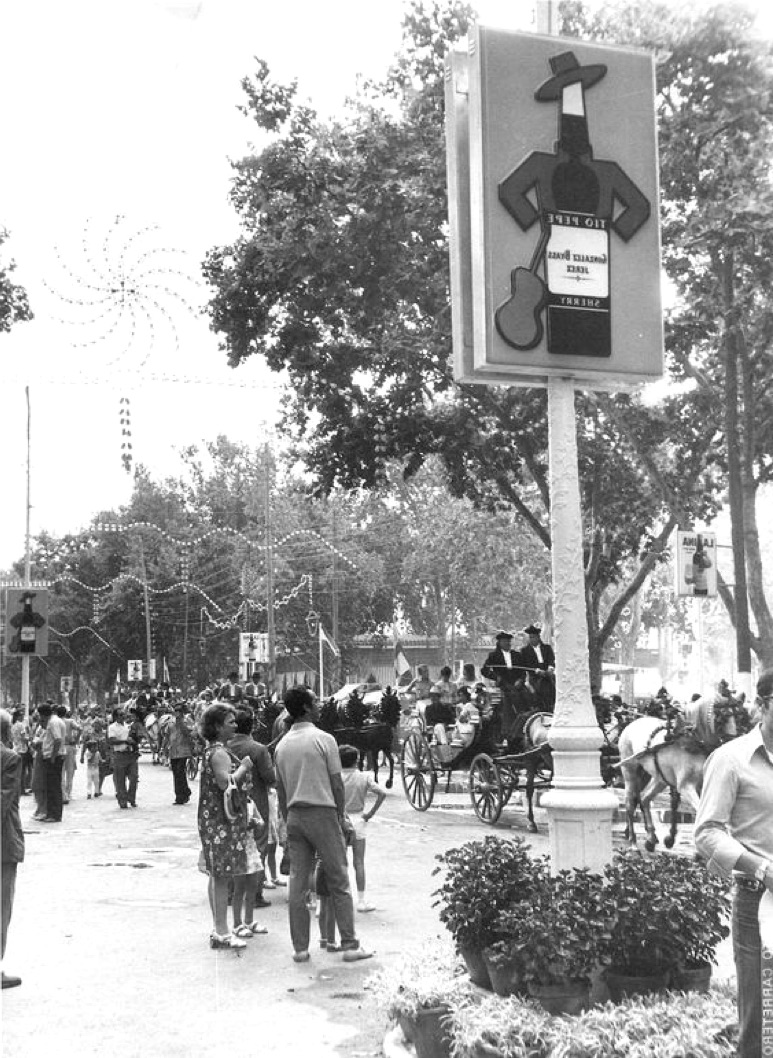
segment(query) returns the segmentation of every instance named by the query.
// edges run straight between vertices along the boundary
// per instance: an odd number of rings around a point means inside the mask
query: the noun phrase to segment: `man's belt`
[[[747,891],[760,893],[765,890],[765,886],[763,882],[744,876],[738,875],[733,877],[733,883],[739,888]]]

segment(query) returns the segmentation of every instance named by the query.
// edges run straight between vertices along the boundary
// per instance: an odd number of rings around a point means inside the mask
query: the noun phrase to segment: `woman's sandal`
[[[233,928],[232,934],[238,938],[244,939],[249,938],[254,934],[250,924],[240,923]]]
[[[210,947],[213,949],[231,949],[238,950],[246,948],[246,942],[238,937],[233,933],[222,935],[212,932],[210,935]]]
[[[267,927],[262,925],[257,922],[254,922],[249,924],[245,924],[245,928],[250,931],[250,935],[263,935],[269,932]]]

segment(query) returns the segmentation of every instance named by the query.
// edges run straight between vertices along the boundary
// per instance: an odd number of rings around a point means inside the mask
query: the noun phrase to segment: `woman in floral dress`
[[[202,865],[209,877],[208,891],[214,926],[209,942],[212,948],[244,948],[247,942],[229,931],[227,917],[229,883],[235,876],[252,874],[261,868],[260,856],[253,835],[248,826],[247,811],[237,812],[231,820],[225,813],[224,794],[232,778],[238,788],[247,790],[251,784],[252,762],[247,755],[240,761],[224,746],[235,735],[235,710],[230,706],[219,703],[210,706],[204,711],[201,721],[201,734],[207,743],[202,762],[198,816],[198,826],[202,847]]]

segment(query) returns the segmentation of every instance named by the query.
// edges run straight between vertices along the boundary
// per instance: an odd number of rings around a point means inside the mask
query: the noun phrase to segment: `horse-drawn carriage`
[[[533,810],[534,790],[548,788],[552,780],[552,759],[548,738],[552,715],[544,712],[532,712],[522,726],[521,745],[517,750],[502,737],[500,717],[501,691],[480,688],[472,703],[477,714],[472,741],[469,745],[456,747],[437,742],[433,736],[433,723],[419,713],[402,747],[401,774],[406,796],[416,811],[425,811],[431,806],[438,782],[445,780],[445,791],[449,791],[454,773],[466,772],[471,803],[478,818],[489,824],[495,824],[515,791],[522,788],[526,794],[529,830],[536,831]]]

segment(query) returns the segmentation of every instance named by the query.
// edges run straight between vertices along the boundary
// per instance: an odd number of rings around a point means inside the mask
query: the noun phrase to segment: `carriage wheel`
[[[500,817],[504,802],[502,785],[499,771],[494,761],[488,754],[483,753],[476,755],[471,764],[469,774],[469,788],[472,805],[476,814],[481,821],[490,825],[495,824]]]
[[[519,772],[517,768],[513,768],[507,765],[500,764],[498,768],[502,793],[502,808],[508,805],[514,793],[519,788]]]
[[[436,782],[436,774],[428,742],[421,734],[414,732],[409,735],[403,746],[401,760],[401,774],[406,795],[413,808],[419,811],[426,811],[432,803]]]

